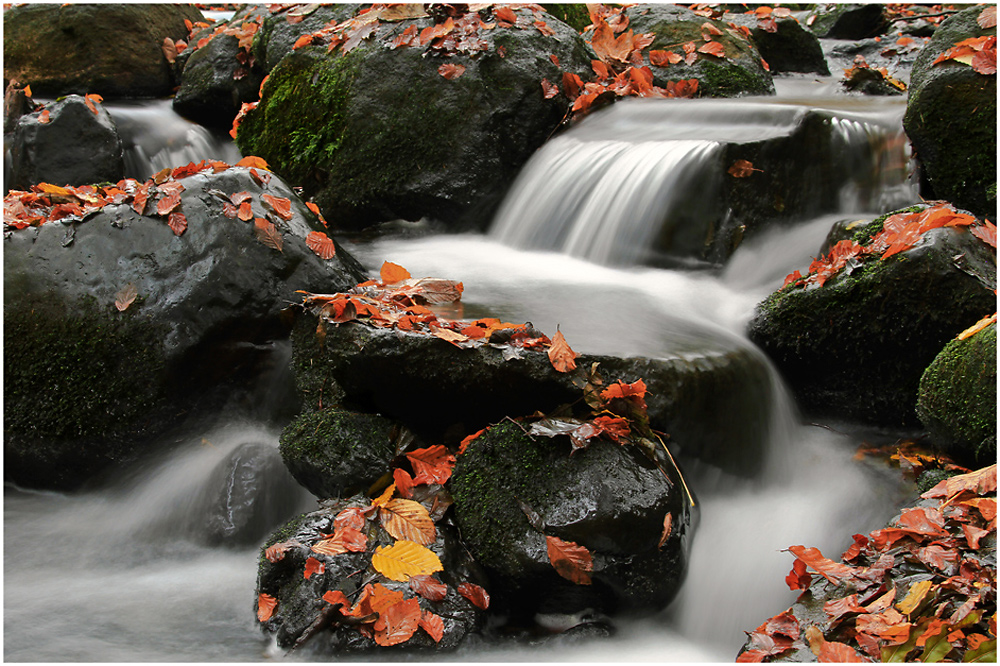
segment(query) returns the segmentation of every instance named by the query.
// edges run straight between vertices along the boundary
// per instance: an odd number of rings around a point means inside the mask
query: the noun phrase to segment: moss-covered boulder
[[[377,480],[389,471],[389,464],[396,455],[396,437],[399,429],[392,421],[377,415],[356,413],[332,407],[303,413],[284,429],[280,442],[280,450],[286,466],[299,483],[319,498],[342,497],[366,490]]]
[[[635,446],[594,439],[587,449],[572,452],[568,438],[531,437],[517,424],[508,422],[493,427],[474,440],[459,458],[451,482],[457,520],[466,547],[491,574],[496,591],[515,613],[573,613],[588,608],[607,613],[662,609],[670,600],[682,582],[690,527],[689,502],[675,469],[668,462],[651,460]],[[574,583],[559,575],[550,560],[546,536],[586,547],[594,563],[589,585]],[[672,527],[668,539],[660,543],[668,515]]]
[[[71,95],[47,105],[44,109],[22,116],[17,123],[11,153],[12,167],[10,176],[12,187],[26,190],[32,185],[43,182],[61,185],[81,185],[98,182],[116,182],[124,177],[124,164],[122,142],[114,122],[102,104],[92,102],[97,113],[93,113],[82,96]]]
[[[283,58],[292,52],[294,44],[302,35],[311,34],[328,26],[335,25],[354,16],[363,5],[346,3],[335,4],[275,5],[258,8],[267,10],[264,14],[258,31],[254,38],[251,51],[258,67],[267,72],[273,70]]]
[[[187,227],[179,237],[156,212],[153,193],[142,216],[127,203],[107,205],[83,218],[73,216],[7,233],[4,242],[4,322],[8,344],[16,344],[21,353],[4,353],[4,418],[5,478],[26,485],[45,487],[77,487],[100,468],[133,455],[178,414],[204,412],[225,401],[272,357],[274,342],[288,335],[279,313],[294,299],[296,289],[343,289],[359,281],[360,267],[341,248],[333,259],[322,260],[305,244],[316,218],[277,176],[259,184],[246,168],[236,167],[217,173],[199,173],[175,181],[184,187],[177,210],[186,215]],[[248,191],[254,216],[274,218],[274,230],[266,246],[253,223],[227,217],[224,212],[230,194]],[[289,199],[288,221],[264,209],[262,195]],[[281,237],[281,252],[274,248],[276,234]]]
[[[459,541],[457,531],[446,517],[436,519],[437,540],[427,546],[439,559],[443,569],[432,576],[446,587],[444,597],[435,601],[419,595],[409,582],[391,580],[371,570],[372,553],[391,544],[395,541],[380,525],[377,512],[372,512],[372,501],[358,494],[347,499],[328,502],[319,510],[294,518],[269,537],[261,549],[258,568],[257,595],[268,595],[278,601],[273,614],[260,625],[263,631],[275,638],[278,647],[318,657],[354,652],[374,654],[382,658],[403,653],[418,654],[453,649],[484,626],[485,613],[457,591],[461,584],[488,585],[483,573]],[[397,645],[381,646],[373,640],[370,629],[376,618],[348,617],[322,597],[330,591],[341,592],[354,605],[362,595],[364,588],[379,585],[408,600],[417,598],[421,611],[437,614],[443,622],[441,641],[435,641],[426,630],[417,628],[411,637]],[[314,545],[337,531],[334,521],[339,513],[349,509],[368,510],[364,526],[360,530],[366,537],[363,550],[332,555],[312,551]],[[323,570],[305,576],[308,558],[322,563]],[[268,548],[277,544],[280,555],[266,556]]]
[[[883,32],[888,25],[884,5],[875,3],[859,4],[844,3],[840,4],[825,3],[817,6],[806,19],[807,26],[820,38],[855,40],[877,36]]]
[[[914,63],[904,125],[922,169],[922,193],[926,199],[944,199],[980,215],[996,219],[996,168],[997,140],[996,135],[997,91],[996,74],[980,74],[967,64],[950,59],[934,64],[937,57],[963,40],[996,34],[996,27],[982,29],[976,21],[983,8],[976,5],[943,21]]]
[[[920,380],[917,413],[920,420],[930,433],[932,442],[950,452],[955,458],[965,462],[984,465],[996,461],[997,407],[997,357],[996,322],[963,340],[955,339],[949,342],[928,367]]]
[[[365,39],[349,40],[331,53],[323,42],[294,50],[275,67],[263,87],[261,100],[238,127],[237,144],[245,154],[259,155],[318,204],[333,225],[358,228],[386,220],[431,217],[455,226],[484,228],[505,190],[529,155],[546,140],[565,115],[569,100],[562,94],[546,99],[541,80],[559,81],[564,70],[587,76],[593,55],[577,32],[544,12],[537,12],[553,35],[547,35],[534,26],[535,11],[519,7],[517,25],[476,30],[453,49],[433,47],[436,42],[393,48],[394,42],[438,25],[442,31],[448,23],[430,17],[378,22]],[[456,78],[445,78],[450,66],[465,68]],[[472,23],[474,14],[461,19]],[[557,56],[559,67],[549,57]]]
[[[636,34],[652,33],[655,37],[648,50],[643,51],[644,64],[649,65],[653,73],[655,85],[664,86],[667,82],[694,78],[698,79],[698,95],[704,97],[731,97],[775,94],[771,74],[762,66],[760,53],[749,39],[720,20],[707,19],[686,8],[674,5],[641,4],[628,7],[621,13],[628,18],[628,27]],[[723,46],[725,54],[721,57],[699,52],[695,62],[689,65],[684,62],[663,66],[651,65],[648,54],[651,50],[668,50],[684,57],[683,44],[693,42],[699,46],[705,44],[702,26],[707,22],[722,34],[713,34],[712,39]]]
[[[170,94],[174,85],[171,69],[161,49],[164,38],[185,39],[188,33],[184,20],[203,21],[202,13],[192,4],[43,4],[35,3],[16,6],[4,11],[4,81],[13,79],[24,85],[30,85],[36,95],[53,97],[61,95],[95,93],[108,97],[156,97]]]
[[[794,16],[782,17],[777,19],[761,17],[754,12],[738,13],[727,13],[721,19],[726,22],[745,27],[750,31],[752,41],[772,72],[790,72],[815,73],[826,76],[830,73],[822,48],[816,35],[801,25]]]
[[[854,420],[887,427],[910,427],[918,425],[914,409],[920,376],[945,344],[995,306],[996,253],[991,247],[960,227],[929,230],[914,247],[883,260],[874,254],[839,271],[823,285],[803,288],[793,283],[783,287],[759,304],[749,325],[749,336],[775,363],[807,413]],[[888,215],[860,229],[854,240],[866,246]]]

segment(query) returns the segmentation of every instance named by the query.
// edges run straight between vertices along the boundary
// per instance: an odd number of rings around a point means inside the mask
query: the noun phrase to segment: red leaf
[[[443,618],[429,611],[423,611],[419,623],[419,627],[423,629],[433,638],[436,643],[439,643],[444,633],[444,625]]]
[[[867,613],[866,609],[859,604],[857,600],[857,595],[853,594],[846,597],[829,601],[823,604],[823,609],[830,617],[833,622],[847,614],[852,613]]]
[[[461,441],[460,446],[458,452],[458,456],[464,453],[469,444],[485,432],[486,428],[484,428],[466,437]]]
[[[335,531],[340,531],[349,528],[357,531],[364,529],[366,522],[364,510],[354,507],[344,509],[338,513],[334,520]]]
[[[383,285],[389,285],[398,283],[411,278],[410,273],[404,268],[391,262],[385,261],[381,267],[380,276]]]
[[[305,34],[300,36],[293,45],[292,49],[296,50],[312,43],[313,39],[313,34]]]
[[[493,15],[498,21],[501,27],[510,27],[516,23],[517,17],[514,11],[510,7],[504,6],[494,6],[493,11]]]
[[[543,91],[543,99],[550,99],[554,97],[560,93],[559,89],[557,85],[551,83],[546,79],[542,79],[541,84]]]
[[[337,555],[349,552],[363,552],[367,546],[367,536],[358,530],[348,527],[340,529],[336,529],[333,536],[322,540],[314,544],[311,548],[312,552],[328,555]]]
[[[179,211],[174,211],[169,214],[167,223],[176,236],[181,236],[186,231],[188,224],[185,215]]]
[[[625,418],[614,416],[603,415],[594,418],[591,422],[597,429],[597,434],[607,434],[614,442],[619,442],[621,438],[627,438],[630,433],[630,427],[628,422]]]
[[[592,557],[589,551],[584,547],[572,542],[563,541],[557,537],[546,535],[548,558],[559,575],[577,584],[584,585],[591,585],[591,579],[589,574],[593,569]]]
[[[710,41],[697,49],[698,52],[722,58],[725,58],[725,48],[721,43],[714,41]]]
[[[291,219],[293,215],[291,208],[291,204],[290,200],[286,198],[273,196],[269,194],[263,194],[261,198],[265,204],[270,209],[283,220],[287,221]]]
[[[557,330],[556,334],[553,337],[548,352],[549,359],[552,365],[558,372],[565,373],[572,371],[576,368],[575,359],[579,356],[569,346],[561,332]]]
[[[973,56],[971,65],[974,71],[980,74],[987,75],[995,75],[997,72],[997,52],[994,47],[993,49],[984,50],[977,53]]]
[[[801,559],[796,559],[790,572],[786,577],[785,581],[791,591],[798,589],[804,590],[808,589],[812,581],[812,575],[807,572],[805,563]]]
[[[958,561],[959,553],[956,549],[945,548],[935,544],[918,549],[917,554],[919,560],[930,567],[946,572]]]
[[[280,252],[282,251],[283,243],[282,235],[273,224],[266,220],[261,218],[255,218],[255,235],[260,242],[265,245]]]
[[[978,25],[983,29],[987,29],[996,27],[997,23],[996,5],[989,5],[983,10],[977,18]]]
[[[306,580],[310,579],[313,574],[322,574],[325,570],[325,564],[315,558],[310,556],[306,561],[304,571],[304,577]]]
[[[427,483],[433,483],[444,484],[451,475],[456,462],[455,458],[444,445],[433,445],[433,446],[405,453],[417,475],[413,478],[416,484]]]
[[[332,259],[336,253],[334,242],[324,232],[312,231],[306,236],[306,244],[312,251],[322,259],[327,260]]]
[[[339,590],[329,590],[322,597],[323,600],[333,605],[341,605],[348,615],[351,607],[351,604],[349,600],[343,592]]]
[[[767,32],[772,33],[776,33],[778,30],[778,26],[776,22],[773,18],[769,17],[758,17],[758,27]]]
[[[443,77],[449,80],[453,80],[462,76],[466,70],[465,66],[459,64],[449,63],[441,65],[438,69],[438,73]]]
[[[277,599],[274,597],[265,593],[260,593],[258,597],[258,602],[257,617],[259,622],[266,622],[271,618],[277,606]]]
[[[851,647],[845,643],[827,641],[823,643],[818,656],[819,663],[861,663],[867,661]]]
[[[166,196],[159,199],[156,204],[157,214],[161,216],[166,216],[181,203],[180,193],[176,191],[172,191]]]
[[[393,478],[400,497],[405,498],[412,498],[412,488],[416,485],[412,476],[406,471],[400,468],[393,469]]]
[[[987,220],[986,220],[984,224],[971,227],[970,228],[971,233],[978,238],[992,247],[997,248],[997,241],[996,226]]]
[[[447,595],[448,586],[431,575],[419,575],[410,577],[409,584],[411,589],[416,593],[428,600],[438,602],[444,600]]]
[[[554,30],[549,27],[548,24],[541,20],[536,20],[533,24],[539,31],[542,34],[546,36],[553,36],[556,34]]]
[[[824,558],[818,548],[806,548],[800,545],[788,547],[789,552],[822,575],[832,583],[837,584],[854,578],[855,571],[852,567]]]
[[[648,409],[644,399],[646,390],[646,386],[643,380],[639,379],[631,384],[626,384],[620,380],[606,388],[601,394],[602,399],[609,402],[615,399],[623,399],[631,403],[643,411]]]
[[[382,646],[390,646],[400,644],[410,639],[418,628],[421,617],[421,611],[418,598],[410,598],[396,603],[381,612],[374,626],[376,643]]]
[[[744,178],[750,176],[753,172],[762,170],[754,168],[752,163],[747,160],[739,159],[734,162],[727,171],[730,175],[736,178]]]
[[[265,556],[268,561],[274,563],[283,559],[286,552],[288,550],[295,545],[298,545],[297,542],[291,541],[286,541],[273,544],[265,550]]]
[[[102,96],[95,94],[86,94],[85,97],[85,103],[92,112],[96,115],[98,115],[98,110],[94,104],[103,102]]]
[[[583,86],[583,82],[578,75],[567,72],[563,74],[562,81],[562,86],[564,93],[569,100],[574,100],[578,97]]]
[[[488,609],[490,601],[489,595],[481,586],[471,583],[466,582],[461,584],[457,587],[457,591],[474,605],[483,610]]]
[[[549,59],[558,67],[560,66],[560,62],[558,57],[553,54],[549,54]]]
[[[676,64],[682,61],[683,59],[680,55],[672,51],[656,50],[651,50],[649,53],[649,60],[652,65],[661,67],[665,67],[671,64]]]

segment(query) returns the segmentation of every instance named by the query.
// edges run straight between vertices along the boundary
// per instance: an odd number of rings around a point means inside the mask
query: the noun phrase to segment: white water
[[[204,506],[197,499],[216,465],[243,441],[275,442],[280,424],[226,423],[217,429],[190,433],[174,456],[161,464],[152,461],[104,489],[71,497],[4,490],[4,658],[9,661],[257,661],[281,658],[258,631],[253,616],[257,549],[203,546],[195,534]],[[876,528],[892,515],[900,493],[895,473],[862,465],[851,459],[859,440],[818,427],[801,425],[792,404],[780,389],[772,411],[772,439],[764,473],[753,479],[739,479],[687,460],[686,473],[699,498],[700,514],[686,583],[672,606],[658,616],[620,622],[616,638],[576,648],[510,648],[463,650],[440,659],[471,661],[586,661],[731,662],[748,632],[795,600],[782,583],[793,559],[781,550],[795,544],[816,546],[835,557],[851,542],[851,534]],[[413,273],[463,280],[465,316],[497,316],[509,321],[528,321],[550,334],[559,327],[577,352],[656,356],[694,347],[707,336],[748,344],[742,332],[755,304],[778,285],[786,273],[809,264],[837,211],[831,217],[798,225],[793,232],[776,231],[744,245],[721,274],[601,266],[566,254],[518,249],[484,236],[447,236],[401,241],[393,239],[351,249],[375,272],[384,259],[403,265]],[[772,108],[775,127],[799,111],[777,99],[760,105]]]

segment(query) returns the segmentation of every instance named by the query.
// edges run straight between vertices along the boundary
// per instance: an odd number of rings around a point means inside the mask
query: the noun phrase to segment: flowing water
[[[750,348],[743,332],[755,305],[793,269],[805,267],[820,247],[833,220],[867,217],[914,195],[899,179],[845,185],[839,208],[745,242],[722,270],[693,272],[636,266],[645,235],[688,190],[710,196],[718,176],[710,168],[722,142],[738,140],[748,123],[709,118],[709,107],[724,116],[745,101],[701,106],[686,105],[702,136],[669,136],[678,119],[628,118],[638,139],[588,138],[585,123],[542,148],[525,170],[489,234],[380,240],[348,248],[375,272],[384,259],[400,264],[414,273],[462,280],[465,317],[489,315],[516,322],[529,321],[550,334],[559,328],[577,352],[661,356],[710,336]],[[147,461],[101,487],[70,496],[4,489],[4,658],[9,661],[257,661],[283,658],[257,629],[253,615],[257,551],[253,544],[219,544],[219,510],[238,486],[255,488],[260,497],[282,497],[286,505],[245,528],[261,534],[314,501],[291,488],[281,467],[262,463],[251,483],[232,465],[233,457],[250,445],[260,461],[274,460],[281,424],[220,414],[217,423],[181,434],[169,457]],[[795,601],[783,582],[793,558],[781,550],[796,544],[816,546],[834,557],[851,543],[851,534],[880,527],[893,513],[904,489],[893,472],[852,460],[860,438],[815,425],[804,425],[775,373],[770,436],[764,471],[752,477],[726,474],[709,464],[680,461],[698,496],[700,514],[686,581],[675,603],[658,615],[621,621],[615,638],[574,648],[476,647],[438,658],[465,661],[732,661],[748,631]],[[788,96],[754,101],[757,131],[778,131],[807,109],[825,108],[842,127],[844,158],[868,160],[899,137],[900,103],[827,97],[798,101]],[[164,109],[152,105],[131,113],[137,147],[145,135],[140,115],[159,118]],[[602,187],[615,195],[612,206],[605,195],[585,198]],[[142,148],[147,168],[155,172],[150,148]],[[180,164],[215,154],[178,158]],[[544,193],[532,187],[544,179]]]

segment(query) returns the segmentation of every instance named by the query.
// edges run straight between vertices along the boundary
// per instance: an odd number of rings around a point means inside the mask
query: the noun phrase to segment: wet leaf
[[[266,207],[271,210],[283,220],[287,221],[292,219],[293,215],[291,208],[291,201],[287,198],[274,196],[265,193],[261,197]]]
[[[423,611],[418,625],[431,636],[436,643],[439,643],[444,633],[444,623],[442,617],[429,611]]]
[[[442,601],[447,597],[448,586],[433,576],[427,575],[417,575],[411,577],[409,581],[410,588],[416,593],[430,601]]]
[[[436,530],[433,522],[426,508],[421,504],[411,500],[398,498],[391,500],[379,508],[380,519],[383,527],[393,538],[412,541],[421,545],[428,545],[436,541]]]
[[[186,231],[188,224],[186,217],[181,211],[174,211],[169,214],[167,224],[176,236],[181,236]]]
[[[493,14],[502,27],[510,27],[516,23],[517,17],[515,13],[511,7],[494,5],[493,8]]]
[[[466,72],[466,67],[462,65],[453,63],[445,63],[438,67],[438,73],[443,77],[449,80],[453,80],[462,76]]]
[[[265,558],[269,561],[273,563],[277,562],[284,558],[285,554],[290,548],[301,545],[297,541],[293,540],[281,542],[270,545],[265,551]]]
[[[313,40],[313,34],[304,34],[299,37],[292,46],[292,50],[296,50],[303,47],[307,46],[311,44]]]
[[[348,615],[351,607],[351,603],[344,593],[340,590],[329,590],[321,598],[325,601],[333,605],[341,605]]]
[[[385,504],[392,498],[396,491],[396,486],[394,482],[387,487],[379,497],[373,500],[372,506],[377,507],[383,506]]]
[[[415,473],[414,482],[418,484],[425,483],[445,484],[450,477],[457,460],[444,445],[433,445],[433,446],[412,451],[405,454],[413,467]]]
[[[118,311],[125,311],[134,302],[138,295],[136,286],[132,283],[129,283],[115,294],[115,305]]]
[[[381,268],[380,275],[382,284],[387,285],[395,284],[411,278],[410,273],[404,268],[391,262],[385,261]]]
[[[437,571],[442,571],[443,567],[436,554],[422,545],[406,540],[401,540],[388,547],[378,547],[372,557],[372,565],[374,569],[387,578],[406,583],[413,575],[428,575]]]
[[[458,593],[471,602],[475,606],[483,610],[487,610],[490,603],[490,598],[485,589],[478,585],[473,583],[466,582],[457,586]]]
[[[754,168],[752,163],[747,160],[741,159],[734,162],[727,171],[730,175],[736,178],[745,178],[750,176],[755,172],[759,172],[762,170]]]
[[[336,254],[336,248],[333,240],[328,237],[324,232],[312,231],[306,236],[306,244],[314,253],[322,259],[327,260],[332,259]]]
[[[248,222],[254,218],[251,202],[249,201],[244,201],[239,204],[236,215],[241,221]]]
[[[397,491],[402,498],[412,498],[412,490],[416,484],[412,476],[405,470],[399,468],[393,469],[393,479]]]
[[[995,48],[984,50],[976,53],[972,58],[971,63],[973,70],[982,75],[995,75],[997,71],[997,52]]]
[[[553,98],[559,94],[559,89],[557,85],[553,84],[546,79],[542,78],[541,85],[543,92],[543,99],[549,99]]]
[[[304,569],[304,577],[306,580],[310,579],[313,574],[321,574],[325,572],[325,564],[317,559],[311,556],[307,558]]]
[[[554,30],[549,27],[547,23],[541,20],[536,20],[533,24],[536,29],[542,34],[546,36],[553,36],[556,34]]]
[[[173,192],[159,199],[156,204],[157,214],[161,216],[166,216],[181,203],[181,197],[179,192]]]
[[[258,241],[267,246],[280,252],[282,251],[283,243],[283,238],[281,232],[270,222],[261,218],[255,218],[255,234]]]
[[[576,368],[575,359],[579,356],[569,346],[561,332],[557,330],[556,334],[552,337],[551,344],[548,351],[548,356],[552,365],[558,372],[565,373],[572,371]]]
[[[698,48],[697,52],[721,58],[725,58],[725,48],[721,43],[714,41],[710,41]]]
[[[663,523],[663,530],[657,548],[662,549],[667,542],[672,532],[672,514],[668,511],[665,516]]]
[[[823,644],[817,657],[820,663],[860,663],[868,661],[865,658],[858,654],[856,650],[845,643],[826,641]]]
[[[237,162],[234,166],[240,167],[261,168],[259,169],[269,170],[269,167],[266,161],[262,158],[255,156],[246,156]]]
[[[333,536],[322,540],[314,544],[311,548],[313,552],[332,556],[342,554],[349,552],[363,552],[367,547],[367,536],[358,530],[348,527],[340,529],[336,529]]]
[[[989,5],[981,12],[977,18],[978,25],[983,29],[995,28],[997,25],[996,5]]]
[[[461,441],[458,452],[458,455],[462,455],[465,451],[469,444],[476,439],[486,431],[486,427],[466,437]]]
[[[649,55],[650,63],[655,66],[664,67],[673,64],[677,64],[683,61],[683,57],[673,51],[655,50],[650,50]]]
[[[262,623],[268,621],[272,616],[277,607],[278,602],[276,598],[265,593],[260,593],[258,596],[258,602],[257,617],[258,621]]]
[[[855,571],[852,567],[824,558],[818,548],[807,548],[799,545],[787,548],[792,554],[819,573],[832,583],[837,584],[853,579]]]
[[[910,615],[920,606],[933,586],[932,580],[924,580],[916,583],[911,586],[906,596],[903,600],[896,604],[896,608],[903,614]]]
[[[38,121],[42,124],[48,124],[50,121],[50,113],[49,109],[43,109],[39,115]]]
[[[418,629],[421,616],[421,611],[418,598],[410,598],[399,602],[389,607],[379,614],[379,618],[374,625],[375,634],[374,638],[376,643],[386,647],[399,644],[409,640]]]
[[[974,663],[997,662],[997,640],[993,639],[982,643],[976,647],[967,650],[963,658],[963,663]]]
[[[992,247],[997,248],[997,233],[996,226],[987,220],[984,224],[971,227],[970,232],[975,236]]]
[[[977,495],[983,495],[996,492],[997,482],[997,465],[995,464],[967,474],[957,475],[941,481],[932,488],[921,495],[922,498],[945,498],[949,501],[963,492],[970,492]]]
[[[87,94],[84,98],[85,103],[90,110],[94,115],[98,115],[98,110],[95,104],[104,102],[102,96],[97,94]]]
[[[590,573],[593,569],[592,557],[588,549],[573,542],[568,542],[553,536],[546,535],[546,539],[548,556],[551,563],[559,575],[579,585],[591,585]]]
[[[793,568],[790,573],[786,576],[785,581],[791,590],[801,589],[804,590],[808,589],[812,580],[812,575],[807,572],[805,563],[797,558],[793,564]]]

